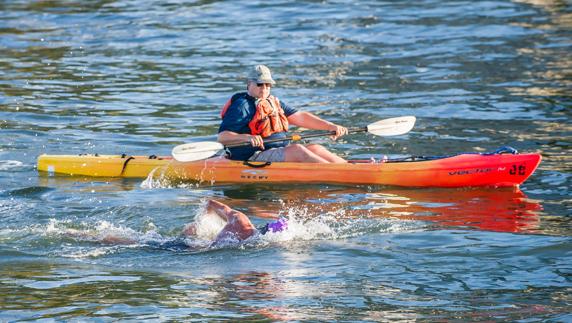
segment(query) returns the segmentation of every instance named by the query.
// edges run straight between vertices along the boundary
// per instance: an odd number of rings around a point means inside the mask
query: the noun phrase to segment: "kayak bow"
[[[492,186],[497,187],[518,186],[531,176],[541,162],[541,155],[536,153],[518,154],[514,151],[510,154],[501,153],[481,154],[462,154],[445,157],[415,157],[377,162],[365,160],[351,161],[345,164],[328,164],[280,162],[256,164],[230,160],[223,157],[217,157],[199,161],[187,162],[178,162],[171,157],[110,155],[41,155],[38,159],[38,170],[48,175],[61,174],[77,176],[102,177],[145,178],[152,173],[154,177],[161,177],[169,180],[212,184],[223,183],[325,183],[348,184],[383,185],[417,187],[449,187]]]

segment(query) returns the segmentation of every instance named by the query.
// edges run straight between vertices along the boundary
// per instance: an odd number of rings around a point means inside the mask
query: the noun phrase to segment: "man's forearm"
[[[252,136],[249,134],[240,134],[230,131],[223,131],[218,134],[218,136],[217,140],[221,143],[225,145],[228,144],[240,142],[248,142],[250,141]]]
[[[228,216],[231,211],[233,211],[230,207],[225,204],[222,203],[214,200],[209,200],[207,206],[207,212],[211,212],[214,213],[226,221],[228,221]]]
[[[303,111],[299,111],[288,117],[288,121],[292,124],[298,126],[310,129],[319,130],[333,130],[331,129],[336,126],[330,122],[320,118],[317,116],[311,113]]]

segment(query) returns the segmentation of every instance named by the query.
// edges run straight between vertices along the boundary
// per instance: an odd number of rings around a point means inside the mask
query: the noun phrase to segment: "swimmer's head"
[[[288,224],[286,219],[284,218],[279,218],[279,219],[272,222],[267,223],[265,226],[260,229],[261,234],[265,234],[268,232],[280,232],[285,230],[288,228]]]

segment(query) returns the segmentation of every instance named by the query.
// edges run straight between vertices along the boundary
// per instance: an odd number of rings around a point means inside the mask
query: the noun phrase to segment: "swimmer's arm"
[[[206,207],[206,212],[215,214],[228,223],[231,222],[234,217],[233,213],[239,211],[236,211],[224,204],[220,202],[212,200],[209,200]],[[197,224],[193,222],[193,223],[186,224],[181,233],[181,236],[192,237],[197,235]]]
[[[229,222],[233,216],[234,211],[235,212],[239,212],[234,210],[228,206],[220,202],[213,200],[209,200],[208,204],[207,205],[207,212],[211,212],[216,214],[221,218],[226,221]]]
[[[243,213],[239,211],[235,210],[220,202],[210,200],[207,206],[207,211],[213,212],[221,218],[227,222],[227,223],[223,231],[230,230],[236,232],[242,232],[239,234],[243,235],[242,239],[246,239],[255,229],[248,217]]]
[[[101,236],[96,233],[84,231],[74,230],[73,229],[66,232],[66,236],[70,238],[76,239],[87,240],[94,240],[100,243],[105,244],[109,244],[118,245],[116,244],[125,245],[134,244],[138,241],[132,238],[124,237],[117,235],[112,234],[114,233],[108,233],[103,236]]]
[[[105,244],[122,245],[126,245],[135,244],[137,241],[134,239],[127,238],[125,237],[115,236],[111,234],[105,236],[101,239],[101,243]]]

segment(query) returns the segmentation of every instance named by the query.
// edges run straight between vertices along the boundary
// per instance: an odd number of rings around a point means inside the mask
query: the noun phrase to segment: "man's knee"
[[[287,147],[286,153],[290,154],[290,156],[307,157],[311,155],[313,153],[307,148],[301,144],[292,144]]]
[[[313,152],[322,151],[327,149],[323,146],[318,144],[310,144],[306,146],[307,149]]]
[[[328,161],[317,154],[303,145],[299,144],[293,144],[287,147],[290,149],[285,150],[285,161],[294,162],[310,162],[327,163]]]
[[[299,144],[291,144],[287,146],[286,151],[290,153],[303,153],[307,152],[307,150],[303,145]]]

